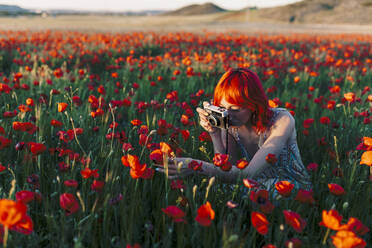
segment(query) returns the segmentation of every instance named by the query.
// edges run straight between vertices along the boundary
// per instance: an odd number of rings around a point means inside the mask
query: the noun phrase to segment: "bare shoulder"
[[[271,132],[280,132],[291,131],[294,129],[295,125],[295,120],[291,113],[290,112],[284,109],[281,109],[281,110],[277,112],[274,120],[273,121],[271,129]]]

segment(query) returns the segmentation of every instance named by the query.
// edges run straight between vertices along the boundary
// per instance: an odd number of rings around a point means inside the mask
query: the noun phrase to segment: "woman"
[[[240,178],[248,178],[259,182],[261,186],[269,190],[273,188],[276,182],[283,180],[287,180],[293,183],[298,187],[310,190],[311,184],[307,172],[302,162],[298,148],[296,138],[295,122],[293,117],[287,110],[280,108],[269,108],[268,101],[260,80],[256,74],[249,69],[240,68],[227,71],[220,79],[214,91],[213,105],[224,108],[228,111],[229,125],[228,129],[213,127],[207,118],[209,114],[205,109],[197,108],[200,119],[200,124],[210,135],[212,139],[215,153],[223,154],[228,151],[230,162],[234,165],[240,158],[245,158],[250,164],[242,170],[233,165],[230,171],[223,171],[212,163],[196,160],[202,163],[202,170],[199,172],[209,176],[216,176],[226,182],[235,183]],[[171,178],[188,175],[194,172],[187,166],[194,158],[175,158],[170,161],[167,175]],[[273,157],[276,162],[268,161],[268,155]],[[210,104],[207,102],[203,102],[204,108]],[[156,170],[164,172],[164,168],[160,167]]]

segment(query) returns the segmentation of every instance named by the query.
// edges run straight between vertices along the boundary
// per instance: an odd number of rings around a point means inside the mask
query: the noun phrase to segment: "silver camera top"
[[[209,113],[216,113],[220,115],[222,116],[220,117],[227,117],[228,115],[228,110],[224,108],[213,105],[207,105],[209,106],[205,106],[204,109]]]

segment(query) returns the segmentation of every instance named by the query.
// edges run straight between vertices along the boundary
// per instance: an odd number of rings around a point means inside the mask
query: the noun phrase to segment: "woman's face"
[[[223,98],[221,99],[220,107],[222,107],[228,110],[229,116],[229,123],[231,126],[235,126],[235,127],[244,125],[250,122],[251,117],[252,113],[250,109],[240,107],[240,106],[229,103]]]

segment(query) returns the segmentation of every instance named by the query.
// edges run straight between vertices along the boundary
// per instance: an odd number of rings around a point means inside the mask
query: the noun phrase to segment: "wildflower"
[[[314,191],[310,190],[299,189],[295,198],[295,200],[296,200],[302,203],[306,203],[311,204],[315,203],[315,201],[313,197],[313,192]]]
[[[305,227],[306,225],[306,221],[297,213],[293,211],[287,210],[283,210],[283,212],[285,219],[286,223],[292,227],[296,232],[301,233]]]
[[[41,201],[41,195],[38,193],[30,191],[24,190],[22,191],[18,191],[16,194],[16,198],[17,202],[21,202],[25,204],[27,204],[32,201],[35,200]]]
[[[50,124],[55,127],[59,127],[63,126],[63,123],[57,120],[53,120],[55,119],[51,120]]]
[[[331,193],[335,195],[342,195],[346,193],[344,189],[339,185],[334,183],[330,183],[332,184],[328,184],[328,189],[329,187],[330,193]]]
[[[333,209],[328,211],[324,210],[322,212],[322,220],[319,224],[319,225],[324,226],[330,229],[335,230],[341,230],[342,227],[341,222],[343,217],[340,215],[339,214],[337,210],[336,210]]]
[[[254,212],[251,212],[251,221],[253,226],[257,231],[258,232],[262,235],[266,235],[268,231],[269,222],[268,221],[265,215],[261,213],[252,211]]]
[[[27,144],[29,149],[33,155],[38,155],[45,151],[46,150],[46,146],[44,144],[33,142],[28,142]]]
[[[203,164],[202,162],[198,163],[197,161],[193,160],[188,164],[188,168],[192,169],[194,171],[201,171],[202,169],[202,164]]]
[[[212,221],[215,217],[215,213],[211,206],[211,205],[207,200],[206,204],[204,204],[198,208],[197,213],[197,217],[196,215],[195,219],[200,225],[205,226],[210,226],[212,222]]]
[[[308,171],[317,171],[317,170],[319,166],[317,163],[309,163],[306,168],[307,168]]]
[[[372,166],[372,151],[366,151],[362,154],[360,164],[364,164],[370,166]]]
[[[57,103],[58,108],[58,112],[64,112],[68,105],[67,103],[61,102],[62,103]]]
[[[356,98],[355,94],[352,92],[348,92],[350,93],[346,93],[345,92],[344,97],[346,100],[346,101],[350,102],[354,102]]]
[[[310,118],[303,121],[303,127],[306,128],[310,128],[314,121],[314,119]]]
[[[324,116],[320,118],[320,123],[326,125],[328,125],[330,122],[330,118],[326,116]]]
[[[33,224],[31,218],[27,214],[27,207],[24,203],[11,200],[7,199],[0,199],[0,223],[3,227],[20,232],[24,234],[30,234],[33,229]]]
[[[251,179],[246,179],[248,178],[244,179],[243,178],[243,182],[244,186],[250,189],[253,188],[257,188],[261,185],[259,183]]]
[[[342,229],[351,231],[358,235],[362,235],[366,234],[369,230],[370,229],[361,222],[361,221],[356,218],[352,217],[350,217],[347,224],[343,225],[342,228]]]
[[[102,190],[104,186],[105,182],[104,184],[104,181],[96,180],[94,180],[91,185],[91,190],[96,191],[96,192]]]
[[[249,164],[249,162],[244,159],[241,159],[237,161],[236,166],[237,168],[242,170],[246,168]]]
[[[276,154],[273,154],[269,153],[268,155],[267,153],[266,159],[265,157],[267,163],[272,164],[270,165],[275,165],[278,160],[275,155]]]
[[[137,119],[135,119],[131,121],[131,124],[134,126],[140,126],[142,123],[143,122]]]
[[[65,193],[61,195],[60,196],[60,207],[64,210],[66,215],[70,215],[80,210],[80,206],[77,200],[73,194],[69,193]]]
[[[366,242],[362,239],[355,235],[353,232],[345,230],[341,230],[337,232],[336,235],[331,236],[332,241],[333,245],[337,248],[357,248],[357,247],[361,248],[366,246]]]
[[[166,209],[162,208],[162,211],[168,216],[172,218],[174,222],[185,222],[185,220],[183,219],[185,216],[185,212],[176,206],[168,206]]]
[[[251,191],[250,195],[250,199],[255,203],[259,205],[261,211],[267,214],[271,213],[274,210],[275,206],[270,202],[269,197],[269,193],[268,191],[264,189],[261,189],[257,191]]]
[[[199,136],[199,140],[201,141],[205,141],[209,142],[212,141],[212,140],[208,132],[203,131]]]
[[[80,172],[83,178],[86,179],[91,177],[98,178],[99,176],[98,169],[91,170],[91,169],[87,167],[85,168]]]
[[[78,182],[75,180],[71,180],[73,179],[64,181],[64,185],[67,187],[77,188],[78,186]]]
[[[294,188],[294,184],[293,184],[288,181],[280,181],[275,184],[275,187],[279,194],[285,197],[288,197],[291,193],[292,189]]]
[[[215,166],[219,167],[224,171],[229,171],[232,167],[231,163],[227,160],[229,159],[229,155],[225,154],[216,153],[214,156],[213,161]]]

